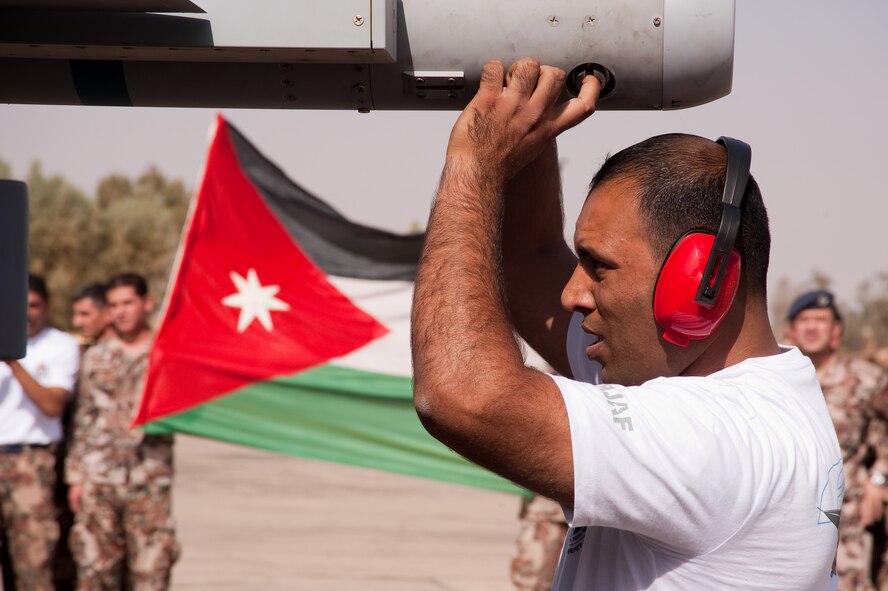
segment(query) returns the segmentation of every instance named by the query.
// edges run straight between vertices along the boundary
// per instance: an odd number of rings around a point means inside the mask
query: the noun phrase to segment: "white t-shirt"
[[[569,417],[574,461],[575,499],[573,510],[565,510],[569,526],[553,588],[559,591],[599,590],[780,589],[796,591],[834,589],[838,581],[832,570],[838,541],[837,525],[844,487],[840,447],[811,362],[793,347],[778,355],[750,359],[706,377],[659,378],[636,387],[587,384],[553,376],[563,395]]]
[[[59,441],[62,436],[61,419],[47,417],[27,395],[7,364],[0,362],[0,445],[17,444],[47,444]],[[59,387],[73,393],[79,367],[80,350],[77,341],[71,336],[54,328],[48,327],[27,340],[26,356],[19,362],[36,381],[45,387]]]

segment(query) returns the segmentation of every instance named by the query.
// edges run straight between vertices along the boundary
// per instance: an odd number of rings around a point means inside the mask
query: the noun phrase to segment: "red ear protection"
[[[663,338],[676,345],[687,346],[690,339],[702,339],[711,335],[718,326],[732,304],[740,278],[741,263],[738,251],[732,248],[728,257],[721,285],[712,306],[696,302],[696,298],[715,239],[713,234],[695,231],[680,238],[667,257],[660,271],[654,293],[653,311],[657,323],[664,329]]]
[[[654,291],[653,311],[657,323],[664,329],[663,338],[676,345],[687,346],[691,339],[705,339],[714,332],[730,308],[739,283],[741,266],[739,253],[733,246],[740,228],[740,208],[748,180],[751,161],[751,148],[742,141],[722,136],[717,140],[727,151],[726,179],[722,201],[722,215],[717,235],[697,230],[686,234],[676,242],[661,268]]]

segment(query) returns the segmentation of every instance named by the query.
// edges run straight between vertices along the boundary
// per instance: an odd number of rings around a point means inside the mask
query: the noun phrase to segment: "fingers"
[[[503,91],[504,73],[504,67],[501,61],[496,60],[492,60],[485,63],[482,69],[480,82],[479,93],[499,95]]]
[[[560,131],[571,128],[584,120],[594,113],[601,90],[601,84],[597,77],[586,75],[583,80],[578,96],[556,107],[553,111],[552,121]]]
[[[540,73],[535,92],[529,101],[531,105],[543,111],[554,105],[561,94],[564,87],[564,82],[566,78],[565,72],[559,68],[548,66],[541,66]]]
[[[524,58],[513,63],[509,69],[507,79],[507,87],[522,94],[529,96],[534,93],[537,86],[541,70],[539,62],[535,59],[531,58]]]

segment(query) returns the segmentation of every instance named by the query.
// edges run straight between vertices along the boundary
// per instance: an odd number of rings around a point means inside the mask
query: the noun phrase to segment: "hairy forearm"
[[[464,392],[469,395],[468,386],[501,373],[503,365],[521,364],[520,352],[513,338],[503,300],[500,239],[503,205],[502,184],[486,178],[472,164],[452,161],[446,164],[428,229],[425,248],[416,282],[412,322],[414,366],[417,393],[423,397],[419,404],[436,404],[433,396],[448,392]]]
[[[570,375],[564,348],[569,317],[560,304],[561,292],[576,264],[576,259],[565,242],[560,176],[556,146],[553,140],[538,158],[519,173],[506,187],[503,233],[503,265],[507,298],[511,317],[518,332],[551,366],[564,375]]]
[[[503,250],[504,264],[520,261],[522,257],[564,248],[564,226],[561,193],[561,183],[556,143],[552,141],[536,159],[516,175],[505,187],[505,205],[503,233]]]
[[[524,366],[505,303],[502,258],[502,230],[506,185],[544,150],[559,133],[592,114],[598,91],[586,83],[578,98],[559,104],[565,73],[527,58],[512,65],[507,74],[497,61],[485,63],[478,92],[454,125],[448,145],[447,160],[429,226],[415,286],[412,327],[415,405],[421,420],[431,434],[464,456],[522,485],[567,503],[572,499],[573,481],[569,428],[564,404],[557,386],[548,377]]]

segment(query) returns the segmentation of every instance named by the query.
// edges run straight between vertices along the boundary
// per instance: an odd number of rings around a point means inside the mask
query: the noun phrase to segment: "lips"
[[[585,334],[585,339],[586,346],[585,350],[586,354],[589,359],[594,359],[601,349],[603,345],[604,339],[600,334],[590,331],[583,327]]]
[[[603,337],[598,333],[594,331],[589,328],[584,324],[580,326],[586,335],[586,340],[591,343],[594,343],[600,340],[603,340]]]

